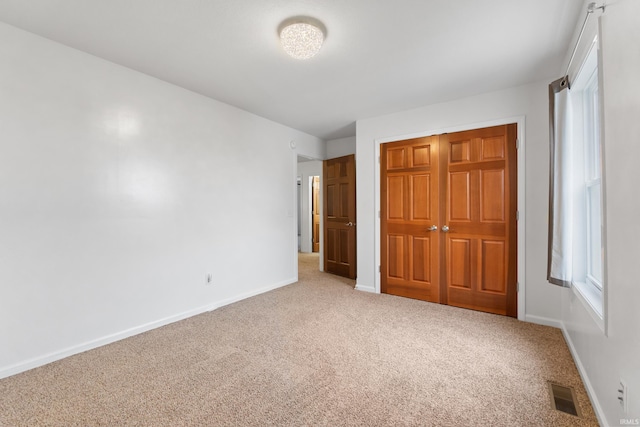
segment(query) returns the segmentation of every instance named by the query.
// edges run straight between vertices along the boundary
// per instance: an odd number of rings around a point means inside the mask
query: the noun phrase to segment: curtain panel
[[[549,85],[550,125],[550,168],[548,261],[547,280],[551,283],[559,286],[570,287],[572,278],[572,208],[571,181],[572,177],[571,154],[571,104],[569,98],[569,84],[568,77],[566,76],[553,82]]]

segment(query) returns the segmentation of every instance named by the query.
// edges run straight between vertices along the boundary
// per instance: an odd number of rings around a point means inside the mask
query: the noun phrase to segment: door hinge
[[[379,265],[378,271],[381,272],[381,266]]]
[[[382,157],[378,156],[378,161],[379,165],[381,162],[381,158]]]
[[[381,213],[379,209],[378,214],[378,218],[381,218]]]
[[[518,137],[515,142],[515,145],[517,151],[520,147],[520,142]]]
[[[516,213],[516,221],[519,221],[519,215],[520,217],[519,213],[519,210],[517,210]]]
[[[520,285],[518,281],[516,284],[517,292],[520,292]]]

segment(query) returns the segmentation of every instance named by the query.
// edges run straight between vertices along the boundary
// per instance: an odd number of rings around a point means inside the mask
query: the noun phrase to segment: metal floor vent
[[[559,411],[579,417],[580,417],[580,411],[576,400],[574,388],[562,386],[548,381],[548,386],[550,395],[552,408]]]

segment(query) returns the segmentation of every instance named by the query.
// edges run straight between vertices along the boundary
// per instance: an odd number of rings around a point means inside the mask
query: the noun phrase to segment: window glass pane
[[[600,131],[599,108],[599,94],[597,82],[597,72],[596,70],[594,88],[592,95],[593,113],[593,144],[592,146],[594,163],[592,179],[600,179],[601,175],[600,168],[601,163],[600,158]]]
[[[588,259],[587,266],[588,274],[598,287],[602,287],[602,254],[601,221],[601,186],[599,181],[587,187],[587,195],[588,213],[587,217],[588,251]]]
[[[585,161],[585,174],[586,182],[600,178],[600,141],[598,95],[598,84],[597,69],[595,69],[589,79],[584,90],[584,115],[583,119],[584,123]]]

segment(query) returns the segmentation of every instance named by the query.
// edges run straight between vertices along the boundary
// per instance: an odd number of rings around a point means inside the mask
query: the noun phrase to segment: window
[[[586,220],[587,250],[587,262],[586,281],[602,290],[602,244],[601,231],[602,227],[601,214],[602,207],[601,200],[600,136],[598,96],[597,67],[591,76],[584,93],[585,135],[584,141],[585,147],[585,168],[584,185],[586,196],[586,210],[587,216]]]
[[[574,201],[574,223],[573,284],[601,319],[603,315],[603,256],[604,252],[602,234],[602,184],[600,106],[598,82],[597,38],[593,44],[571,88],[571,99],[574,123],[573,157]]]

